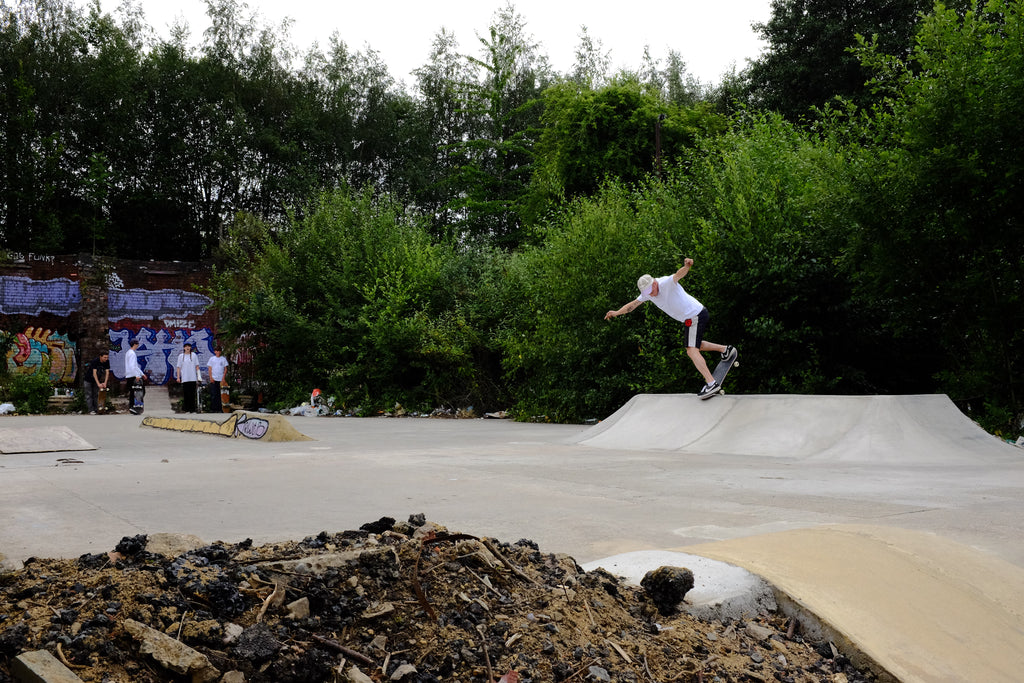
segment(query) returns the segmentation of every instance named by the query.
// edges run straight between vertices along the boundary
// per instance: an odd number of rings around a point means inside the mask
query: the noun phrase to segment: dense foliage
[[[79,15],[59,0],[38,0],[4,12],[2,34],[0,229],[9,249],[61,252],[89,249],[125,256],[213,258],[218,272],[212,290],[224,317],[223,328],[251,357],[264,388],[282,404],[301,399],[315,385],[361,413],[401,405],[417,410],[439,405],[509,408],[520,418],[575,420],[604,417],[635,392],[695,392],[699,380],[681,346],[678,325],[651,306],[606,322],[602,315],[634,298],[639,273],[669,274],[690,256],[696,264],[683,284],[712,310],[711,340],[738,345],[744,364],[730,379],[734,391],[809,393],[949,393],[967,412],[1008,437],[1022,431],[1021,364],[1024,357],[1022,135],[1024,67],[1021,1],[925,6],[911,0],[850,3],[779,0],[762,31],[770,46],[762,58],[714,86],[694,82],[674,52],[663,69],[648,59],[637,73],[608,74],[602,47],[584,32],[573,71],[555,74],[511,4],[499,12],[471,56],[443,31],[410,93],[392,79],[376,53],[350,53],[340,41],[297,58],[230,0],[210,2],[212,25],[198,51],[179,40],[147,45],[143,24],[98,14]]]

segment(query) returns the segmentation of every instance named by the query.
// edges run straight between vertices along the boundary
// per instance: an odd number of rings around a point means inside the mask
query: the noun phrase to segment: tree
[[[88,166],[87,155],[81,154],[83,107],[79,106],[82,84],[86,82],[80,55],[89,53],[84,15],[71,4],[62,0],[39,0],[33,3],[20,3],[16,9],[5,4],[2,10],[3,27],[0,78],[3,84],[0,94],[0,123],[4,144],[4,168],[0,172],[4,240],[10,249],[45,252],[63,248],[65,238],[79,232],[88,234],[95,211],[83,200],[77,180]],[[66,172],[69,167],[79,172],[77,177]]]
[[[668,160],[681,155],[685,149],[694,145],[700,136],[721,133],[726,129],[726,120],[704,106],[686,107],[666,103],[658,93],[645,90],[636,80],[619,80],[598,90],[581,90],[574,84],[561,84],[550,87],[544,93],[543,131],[536,149],[536,161],[532,190],[537,213],[542,215],[544,206],[562,196],[568,199],[595,193],[604,178],[613,178],[627,184],[635,184],[656,170],[657,153],[656,135],[660,126],[661,158]]]
[[[527,239],[526,229],[519,214],[519,207],[530,181],[533,144],[536,138],[541,113],[539,95],[551,80],[550,67],[531,37],[526,34],[524,21],[510,4],[498,13],[487,38],[480,38],[481,58],[468,58],[483,74],[479,81],[465,84],[466,108],[474,120],[469,139],[455,146],[468,160],[458,171],[456,193],[452,203],[460,212],[458,230],[464,234],[479,237],[507,248],[515,247]]]
[[[1016,152],[1024,143],[1024,108],[1018,93],[1024,92],[1024,16],[1020,0],[990,0],[978,11],[961,12],[938,5],[922,22],[910,60],[884,54],[878,43],[860,51],[866,65],[879,70],[877,82],[888,99],[875,110],[872,127],[883,132],[881,144],[858,161],[862,210],[852,253],[857,261],[871,265],[863,271],[863,295],[877,302],[879,318],[908,355],[914,355],[922,375],[935,377],[940,388],[993,428],[1016,431],[1023,412],[1020,377],[1024,354],[1024,263],[1019,254],[1024,240],[1024,162]]]
[[[575,51],[575,62],[567,78],[583,89],[590,90],[602,87],[606,83],[611,62],[610,51],[604,50],[602,42],[591,37],[586,26],[582,26],[579,35],[579,42]]]
[[[468,151],[463,143],[473,134],[476,120],[467,106],[466,99],[471,83],[475,81],[476,73],[471,64],[459,53],[458,42],[454,35],[442,30],[434,39],[429,62],[415,71],[418,96],[417,108],[421,123],[423,139],[431,149],[418,156],[423,162],[415,174],[420,180],[413,201],[431,218],[432,230],[436,235],[447,235],[458,220],[458,209],[452,200],[454,194],[458,191],[456,181],[459,170],[469,163]]]
[[[913,46],[913,37],[920,13],[931,8],[931,0],[776,0],[772,0],[772,17],[765,23],[753,27],[768,44],[766,52],[751,64],[746,73],[750,98],[756,106],[781,113],[793,122],[807,116],[811,107],[820,107],[838,95],[864,105],[869,99],[870,90],[864,86],[869,76],[850,49],[855,45],[856,35],[875,36],[879,45],[889,54],[908,55]]]

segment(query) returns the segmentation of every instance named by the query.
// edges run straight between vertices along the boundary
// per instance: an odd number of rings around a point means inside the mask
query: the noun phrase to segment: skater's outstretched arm
[[[635,299],[616,310],[611,310],[606,313],[604,317],[605,320],[628,313],[636,309],[642,302]]]
[[[682,267],[674,273],[672,277],[674,282],[678,283],[681,279],[687,275],[691,268],[693,264],[693,258],[686,258]]]

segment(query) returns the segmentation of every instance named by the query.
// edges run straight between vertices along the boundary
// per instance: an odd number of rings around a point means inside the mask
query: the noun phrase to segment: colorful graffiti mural
[[[138,352],[140,364],[152,383],[163,384],[173,380],[175,363],[184,343],[189,341],[199,354],[202,368],[213,353],[213,331],[202,323],[210,324],[211,318],[200,321],[214,303],[209,297],[184,289],[163,288],[159,289],[126,288],[121,277],[111,272],[106,282],[108,334],[111,345],[111,370],[117,378],[124,379],[124,358],[132,339],[138,338],[140,345]],[[0,275],[0,315],[43,317],[46,325],[54,325],[48,317],[67,318],[82,311],[83,303],[80,283],[67,277],[34,279],[20,275]],[[28,327],[17,335],[16,346],[7,352],[8,369],[25,374],[35,373],[49,361],[51,378],[58,382],[73,382],[78,371],[77,347],[67,336],[42,327],[37,321],[37,327]],[[90,362],[93,358],[81,358],[82,363]],[[27,321],[21,319],[17,324],[24,325]]]
[[[206,363],[213,354],[214,338],[213,331],[208,328],[194,330],[141,327],[137,330],[109,328],[108,333],[111,344],[110,363],[112,372],[118,379],[124,379],[125,356],[130,347],[131,339],[138,339],[139,347],[136,351],[140,365],[149,382],[162,385],[172,381],[175,375],[175,365],[185,343],[190,343],[199,356],[200,366],[205,371]]]
[[[48,363],[51,381],[65,383],[73,383],[77,372],[76,345],[66,335],[47,329],[32,327],[27,327],[23,332],[17,333],[14,345],[7,353],[6,360],[9,371],[13,373],[34,374]]]

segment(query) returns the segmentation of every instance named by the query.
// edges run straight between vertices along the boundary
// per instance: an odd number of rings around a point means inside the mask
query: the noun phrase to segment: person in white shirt
[[[211,412],[218,413],[222,412],[221,395],[221,382],[225,379],[228,366],[228,360],[222,356],[222,347],[216,347],[214,350],[214,356],[211,356],[207,364],[209,385],[208,387],[211,399]]]
[[[191,343],[184,343],[183,353],[178,356],[175,373],[177,381],[182,385],[183,393],[183,412],[192,413],[198,412],[197,399],[197,385],[201,375],[198,355],[192,352],[192,347]]]
[[[130,343],[130,347],[125,357],[125,377],[127,385],[127,391],[129,398],[129,412],[132,414],[138,414],[138,410],[134,407],[134,387],[143,385],[143,373],[139,365],[136,350],[140,343],[137,339],[133,339]]]
[[[702,398],[707,398],[719,392],[722,388],[715,380],[701,351],[715,351],[720,353],[723,360],[734,360],[738,351],[732,346],[713,343],[702,339],[709,325],[710,315],[707,309],[695,298],[684,290],[679,281],[690,271],[694,259],[686,258],[683,266],[673,274],[656,279],[646,273],[636,282],[641,294],[636,299],[615,310],[606,312],[605,320],[631,312],[647,301],[651,301],[669,316],[684,324],[687,330],[686,347],[687,354],[700,374],[704,377],[706,384],[697,394]]]

